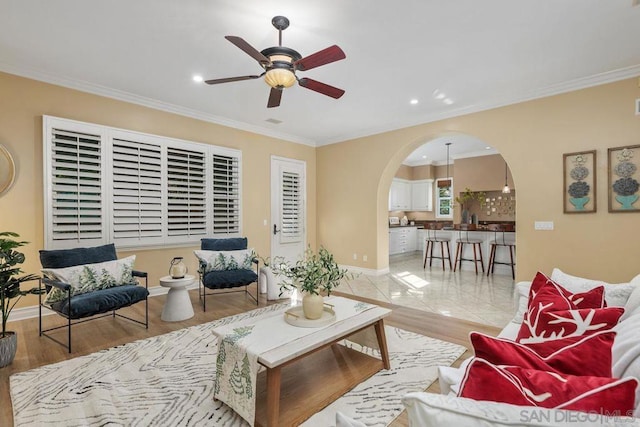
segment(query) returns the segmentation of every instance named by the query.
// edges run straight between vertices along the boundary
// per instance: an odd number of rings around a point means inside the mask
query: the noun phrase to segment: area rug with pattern
[[[215,373],[217,350],[217,338],[210,332],[213,328],[272,310],[281,310],[283,305],[272,305],[266,307],[158,336],[137,341],[91,354],[15,374],[10,377],[10,388],[15,426],[51,425],[70,426],[98,426],[111,425],[134,426],[247,426],[248,424],[224,404],[213,400],[213,380]],[[381,371],[360,384],[305,422],[303,427],[335,426],[335,412],[340,411],[368,426],[387,426],[404,410],[400,400],[405,393],[424,390],[437,378],[437,366],[449,366],[465,351],[464,347],[434,339],[392,327],[385,326],[392,370]],[[378,350],[348,342],[342,344],[379,357]]]

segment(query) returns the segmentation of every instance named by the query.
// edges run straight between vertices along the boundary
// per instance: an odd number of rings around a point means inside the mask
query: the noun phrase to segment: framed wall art
[[[640,145],[608,148],[608,209],[611,213],[634,212],[640,211],[639,192],[639,184],[640,174],[638,171],[638,161],[640,161]]]
[[[15,177],[15,164],[11,155],[7,149],[2,145],[0,145],[0,196],[9,190],[14,181]]]
[[[596,150],[587,151],[563,154],[563,213],[591,213],[596,212],[597,208],[596,187]]]

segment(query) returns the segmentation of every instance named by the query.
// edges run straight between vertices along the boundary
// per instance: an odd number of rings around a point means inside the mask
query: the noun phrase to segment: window
[[[47,249],[53,249],[95,245],[113,242],[120,247],[135,247],[174,244],[197,244],[202,237],[232,237],[241,235],[241,152],[237,150],[145,134],[102,126],[44,116],[45,242]]]
[[[436,179],[436,218],[453,218],[453,182],[452,178],[446,178],[442,179]]]

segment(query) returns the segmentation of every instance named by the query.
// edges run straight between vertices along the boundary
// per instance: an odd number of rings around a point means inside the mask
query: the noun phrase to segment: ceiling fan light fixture
[[[267,71],[264,77],[265,82],[272,88],[288,88],[294,85],[296,80],[295,74],[291,70],[284,68],[274,68],[268,71]]]

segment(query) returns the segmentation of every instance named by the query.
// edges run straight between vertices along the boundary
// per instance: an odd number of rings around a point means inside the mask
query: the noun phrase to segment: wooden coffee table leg
[[[384,368],[388,370],[391,368],[390,363],[387,344],[385,332],[384,327],[384,323],[383,319],[381,319],[375,323],[375,329],[377,337],[380,352],[383,363]]]
[[[274,368],[267,368],[267,410],[268,426],[273,427],[278,426],[279,412],[279,404],[281,385],[281,370],[279,366]]]

